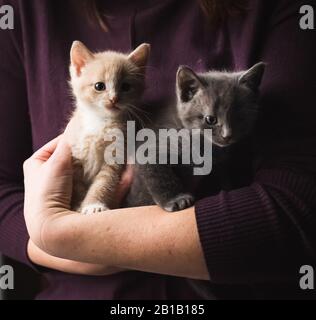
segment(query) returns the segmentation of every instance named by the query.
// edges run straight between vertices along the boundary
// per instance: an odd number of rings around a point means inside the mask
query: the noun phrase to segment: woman
[[[315,172],[316,134],[313,105],[315,80],[312,68],[316,51],[312,33],[300,30],[298,14],[301,2],[281,0],[272,2],[256,0],[238,2],[243,10],[232,5],[238,1],[202,1],[180,0],[168,0],[99,2],[94,11],[102,19],[103,8],[108,16],[102,23],[103,29],[90,25],[77,0],[58,3],[51,1],[34,1],[26,5],[23,1],[12,1],[16,17],[16,30],[0,33],[1,53],[1,82],[6,84],[1,89],[1,144],[3,151],[0,166],[1,200],[0,251],[29,265],[35,264],[49,268],[43,271],[51,286],[38,297],[43,298],[91,298],[95,299],[122,298],[197,298],[184,281],[176,277],[186,277],[208,280],[220,297],[284,298],[297,297],[298,277],[299,266],[314,263],[316,240],[315,234],[316,218],[314,212],[316,195]],[[102,215],[85,217],[69,212],[68,206],[71,172],[68,149],[63,140],[51,142],[28,160],[25,165],[25,217],[30,235],[35,244],[29,240],[22,214],[24,196],[21,167],[23,162],[30,154],[59,133],[71,108],[66,86],[68,54],[71,43],[75,39],[82,40],[89,48],[101,50],[109,49],[127,51],[144,41],[152,44],[152,51],[148,79],[149,86],[145,99],[146,106],[157,107],[173,93],[175,72],[179,64],[186,64],[197,70],[218,69],[246,69],[259,60],[269,63],[261,90],[263,114],[253,143],[246,143],[238,149],[230,168],[232,191],[220,192],[220,187],[210,178],[201,185],[200,200],[195,207],[175,215],[163,213],[158,207],[122,209]],[[52,269],[80,274],[112,274],[102,278],[67,275]],[[138,270],[152,273],[128,272],[124,270]],[[108,30],[104,31],[105,22]]]

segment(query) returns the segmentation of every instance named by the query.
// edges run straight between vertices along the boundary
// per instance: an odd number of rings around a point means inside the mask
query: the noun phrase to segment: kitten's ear
[[[188,83],[195,84],[198,86],[202,86],[202,82],[197,74],[190,68],[186,66],[180,66],[177,72],[177,84],[179,88],[181,88]]]
[[[203,87],[203,84],[201,80],[197,74],[190,68],[186,66],[180,66],[177,72],[176,81],[178,98],[180,98],[183,102],[187,102],[191,99],[192,99],[196,92],[197,92],[198,88]]]
[[[134,50],[128,57],[129,60],[131,61],[140,68],[144,68],[147,64],[149,58],[150,52],[150,46],[149,44],[143,43]]]
[[[70,55],[71,61],[71,65],[75,68],[77,76],[80,76],[82,68],[86,65],[87,62],[93,59],[93,54],[82,42],[78,41],[74,41],[71,48]]]
[[[255,65],[247,71],[242,74],[239,79],[239,83],[247,85],[249,88],[255,91],[258,90],[259,87],[261,83],[265,70],[266,64],[262,62],[260,62]]]

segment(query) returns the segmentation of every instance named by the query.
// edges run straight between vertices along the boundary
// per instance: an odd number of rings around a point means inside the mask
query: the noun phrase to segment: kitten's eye
[[[191,88],[187,90],[186,95],[186,100],[188,101],[192,100],[195,95],[197,91],[195,88]]]
[[[189,99],[192,99],[195,93],[196,92],[192,89],[188,89],[187,94]]]
[[[123,82],[125,83],[122,83],[121,87],[121,91],[126,92],[130,91],[131,89],[131,85],[129,83]]]
[[[187,83],[185,83],[181,89],[181,98],[182,102],[188,102],[192,100],[198,91],[198,87],[194,84],[196,83],[189,82]]]
[[[99,91],[103,91],[107,88],[106,87],[105,83],[101,82],[97,82],[94,87],[95,87],[95,90],[101,92]]]
[[[217,118],[214,116],[206,116],[205,119],[206,124],[210,126],[213,126],[217,124]]]

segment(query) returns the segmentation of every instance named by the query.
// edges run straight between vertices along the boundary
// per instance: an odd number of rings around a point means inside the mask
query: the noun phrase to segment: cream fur
[[[129,55],[110,51],[93,54],[81,42],[75,41],[71,50],[71,64],[70,69],[71,79],[70,83],[76,102],[76,108],[65,131],[66,138],[71,147],[74,167],[74,174],[72,208],[83,213],[95,213],[112,207],[116,189],[125,165],[109,165],[104,162],[104,151],[108,144],[104,140],[107,130],[117,128],[125,132],[127,112],[130,106],[139,104],[144,88],[144,69],[149,53],[149,45],[144,44]],[[107,88],[99,93],[95,88],[96,82],[103,82]],[[122,83],[128,83],[131,89],[129,93],[121,92]],[[114,98],[118,100],[114,106],[112,102]]]

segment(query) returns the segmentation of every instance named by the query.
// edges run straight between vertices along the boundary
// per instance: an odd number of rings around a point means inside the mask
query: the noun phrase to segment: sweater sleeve
[[[299,15],[300,1],[279,1],[269,21],[262,49],[257,58],[267,63],[267,71],[262,86],[262,117],[258,126],[258,138],[255,146],[256,150],[256,170],[253,181],[250,185],[240,189],[226,192],[201,200],[196,206],[196,216],[201,241],[212,282],[223,284],[242,284],[272,282],[281,280],[298,282],[300,266],[315,263],[316,241],[316,151],[315,98],[316,86],[315,75],[316,53],[315,30],[304,31],[299,28]]]
[[[23,209],[24,194],[22,165],[25,159],[31,155],[32,148],[30,122],[28,113],[27,92],[23,66],[23,53],[17,7],[14,7],[15,19],[15,23],[14,30],[0,30],[0,138],[0,244],[0,252],[18,261],[31,266],[32,264],[29,260],[27,254],[27,243],[29,238],[24,220]]]

